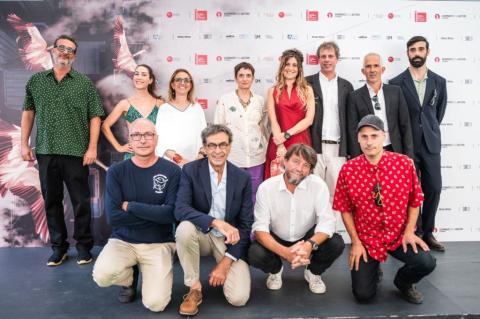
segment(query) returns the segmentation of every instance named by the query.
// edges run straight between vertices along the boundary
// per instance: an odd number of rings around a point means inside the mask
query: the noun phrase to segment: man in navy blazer
[[[417,227],[418,232],[431,249],[438,251],[444,251],[445,247],[435,239],[432,233],[435,226],[435,217],[439,202],[442,186],[440,153],[441,149],[441,137],[440,126],[446,110],[447,99],[446,80],[442,77],[428,69],[426,65],[426,60],[429,53],[429,42],[422,36],[414,36],[407,43],[407,54],[411,65],[406,70],[390,81],[390,83],[401,87],[408,105],[412,128],[414,149],[414,160],[420,179],[425,198]]]
[[[223,292],[228,302],[235,306],[244,306],[250,297],[250,274],[249,267],[245,260],[250,242],[250,235],[253,219],[252,189],[250,176],[247,171],[239,168],[226,160],[231,149],[232,135],[230,129],[223,125],[211,125],[202,131],[203,148],[207,154],[207,158],[194,161],[184,165],[176,202],[175,216],[180,223],[176,232],[177,250],[180,262],[184,272],[184,283],[191,288],[180,306],[180,315],[195,315],[198,311],[198,306],[202,301],[202,286],[200,280],[200,256],[213,255],[217,263],[209,276],[209,284],[214,287],[223,285]]]
[[[386,139],[384,143],[384,149],[406,155],[413,158],[413,146],[411,126],[408,107],[401,90],[398,86],[390,85],[382,83],[382,75],[385,69],[382,62],[380,55],[376,53],[369,53],[364,58],[362,72],[365,76],[366,80],[366,84],[349,95],[347,111],[348,155],[352,158],[362,154],[357,138],[357,126],[361,119],[366,115],[373,114],[381,118],[385,124]]]

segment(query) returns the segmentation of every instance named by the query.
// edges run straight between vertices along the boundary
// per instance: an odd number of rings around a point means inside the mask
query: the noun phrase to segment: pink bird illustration
[[[133,58],[147,51],[144,49],[132,54],[129,48],[126,37],[122,19],[120,16],[116,16],[114,23],[114,52],[116,56],[113,60],[115,68],[118,72],[122,71],[127,73],[129,76],[133,76],[137,64]]]
[[[48,242],[49,235],[43,199],[41,193],[38,170],[34,167],[34,163],[23,161],[21,156],[20,147],[21,143],[20,138],[20,129],[19,127],[5,121],[0,118],[0,197],[4,197],[6,192],[9,191],[14,195],[19,197],[26,201],[31,211],[35,227],[35,231],[43,242]]]
[[[41,71],[49,69],[53,67],[52,59],[49,51],[51,50],[52,46],[48,47],[46,42],[39,31],[38,28],[31,23],[26,23],[18,16],[12,13],[7,16],[7,20],[18,34],[17,43],[21,46],[19,50],[23,62],[28,70]]]

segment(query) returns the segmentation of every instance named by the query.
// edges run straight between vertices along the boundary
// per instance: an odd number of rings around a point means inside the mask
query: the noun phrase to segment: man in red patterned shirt
[[[344,223],[352,242],[349,259],[352,281],[353,294],[359,302],[368,302],[375,296],[379,277],[379,263],[385,261],[388,254],[405,263],[397,272],[394,283],[408,302],[419,304],[423,302],[422,294],[416,290],[414,284],[433,271],[437,261],[428,253],[429,249],[423,240],[415,235],[415,228],[420,206],[423,200],[423,195],[412,160],[404,155],[383,150],[385,136],[383,120],[374,115],[367,115],[357,125],[357,137],[363,154],[345,163],[340,172],[334,197],[333,209],[341,212]]]

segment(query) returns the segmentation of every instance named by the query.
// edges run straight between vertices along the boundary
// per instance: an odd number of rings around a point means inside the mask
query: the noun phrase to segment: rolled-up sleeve
[[[330,205],[329,197],[329,192],[326,184],[322,184],[321,188],[316,197],[315,205],[316,221],[315,233],[321,232],[327,234],[330,239],[335,231],[336,224],[336,220]]]
[[[267,201],[268,201],[267,193],[267,189],[261,184],[257,192],[256,197],[256,201],[254,209],[254,222],[252,226],[252,232],[259,231],[270,232],[270,220],[271,216]]]

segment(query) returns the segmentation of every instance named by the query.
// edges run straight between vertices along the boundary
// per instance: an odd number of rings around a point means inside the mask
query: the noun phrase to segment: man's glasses
[[[146,140],[153,140],[155,133],[151,132],[148,132],[144,133],[134,133],[130,134],[130,138],[134,141],[139,141],[143,138],[142,137]]]
[[[372,98],[373,103],[374,101],[374,106],[375,110],[379,111],[380,109],[381,111],[381,108],[377,94],[376,96],[375,94]]]
[[[181,84],[180,83],[190,84],[192,82],[190,78],[174,78],[174,82],[177,83]]]
[[[217,149],[217,147],[221,149],[221,150],[225,150],[230,144],[225,142],[223,142],[219,144],[211,143],[206,144],[206,148],[210,151],[213,151]]]
[[[381,207],[383,206],[383,201],[381,193],[381,186],[379,182],[377,182],[374,187],[372,192],[372,196],[375,202],[376,206]]]
[[[58,49],[60,52],[70,54],[74,54],[76,50],[76,49],[69,47],[68,47],[64,45],[55,45],[54,47]]]

